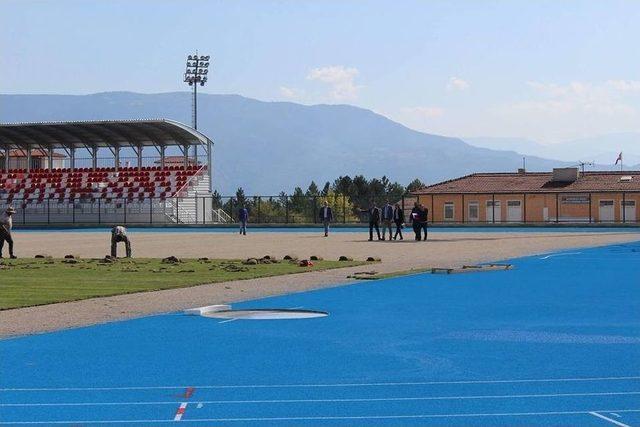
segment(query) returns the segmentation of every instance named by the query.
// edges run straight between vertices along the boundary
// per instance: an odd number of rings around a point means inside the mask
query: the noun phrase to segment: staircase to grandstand
[[[0,209],[12,206],[18,210],[13,220],[17,223],[35,224],[68,223],[107,224],[124,223],[181,224],[220,223],[231,222],[231,217],[221,209],[213,209],[210,188],[210,179],[206,166],[188,166],[150,167],[105,168],[47,169],[33,169],[28,172],[24,169],[13,169],[0,174]]]

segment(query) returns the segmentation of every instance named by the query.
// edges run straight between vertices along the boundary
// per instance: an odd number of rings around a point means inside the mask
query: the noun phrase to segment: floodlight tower
[[[199,56],[196,50],[196,55],[188,55],[186,65],[186,70],[184,76],[184,82],[188,83],[188,85],[193,87],[192,112],[192,127],[197,130],[197,85],[204,86],[208,79],[207,77],[210,57],[209,55],[204,56],[204,55]],[[197,147],[195,147],[195,160],[197,164]]]

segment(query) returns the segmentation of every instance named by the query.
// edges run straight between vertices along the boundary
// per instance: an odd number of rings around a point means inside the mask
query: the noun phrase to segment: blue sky
[[[150,93],[185,90],[182,75],[185,55],[196,49],[215,58],[206,93],[235,93],[259,99],[305,103],[347,103],[371,109],[419,130],[454,136],[513,136],[529,138],[545,143],[615,132],[640,131],[640,0],[574,1],[480,1],[396,1],[344,0],[239,1],[3,0],[0,4],[0,93],[49,93],[78,94],[122,90]]]

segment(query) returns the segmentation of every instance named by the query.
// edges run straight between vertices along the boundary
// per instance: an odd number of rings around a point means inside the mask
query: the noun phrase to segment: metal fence
[[[166,199],[154,198],[94,198],[90,195],[81,198],[69,199],[50,198],[38,201],[37,199],[15,199],[7,200],[0,192],[0,212],[10,206],[15,207],[14,223],[27,225],[64,224],[148,224],[152,225],[185,224],[232,224],[237,222],[240,208],[248,208],[250,223],[293,224],[310,224],[321,223],[320,212],[325,200],[332,209],[334,223],[357,223],[366,221],[366,215],[353,205],[348,197],[343,195],[317,196],[251,196],[240,198],[229,196],[216,197],[210,194]]]
[[[293,196],[289,195],[236,197],[232,196],[214,196],[209,193],[192,197],[164,198],[95,198],[91,194],[75,199],[9,199],[0,191],[0,212],[12,205],[16,210],[13,223],[29,225],[68,224],[96,225],[105,224],[172,225],[220,225],[237,223],[240,209],[244,207],[248,210],[250,224],[321,224],[321,209],[325,200],[333,210],[333,222],[337,224],[355,224],[368,222],[368,214],[362,210],[367,208],[338,193],[325,196]],[[433,224],[503,225],[516,224],[637,224],[640,216],[636,214],[636,205],[640,205],[640,192],[626,192],[617,194],[581,195],[553,194],[543,208],[527,194],[494,194],[467,196],[454,195],[420,196],[420,200],[429,211],[428,220]],[[411,209],[416,198],[408,195],[395,201],[404,209],[407,224]],[[379,208],[386,202],[386,198],[363,198],[368,201],[372,199]]]

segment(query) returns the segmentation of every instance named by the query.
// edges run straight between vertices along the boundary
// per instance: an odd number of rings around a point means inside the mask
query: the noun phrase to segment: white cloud
[[[636,80],[610,80],[606,82],[608,86],[622,92],[631,92],[640,91],[640,81]]]
[[[470,85],[469,82],[466,81],[461,78],[454,76],[450,77],[447,85],[447,89],[449,90],[453,90],[462,91],[468,89]]]
[[[301,90],[284,86],[281,86],[279,89],[280,93],[284,98],[293,100],[302,98],[304,94],[305,93]]]
[[[633,114],[635,109],[623,101],[624,93],[640,89],[640,82],[619,80],[615,81],[611,80],[603,83],[580,82],[576,81],[563,85],[552,83],[544,83],[532,81],[526,83],[541,98],[516,104],[510,107],[521,110],[528,110],[539,113],[560,114],[572,113],[576,112],[605,115],[626,114]]]
[[[310,80],[323,82],[331,86],[330,95],[332,99],[341,101],[344,100],[353,100],[357,98],[358,92],[361,87],[355,84],[355,78],[359,75],[359,71],[353,67],[347,67],[340,65],[331,66],[315,68],[310,71],[306,78]]]
[[[412,115],[416,116],[418,118],[423,118],[430,119],[440,117],[444,114],[444,109],[440,107],[430,106],[420,106],[416,107],[411,107],[403,108],[403,112]]]

